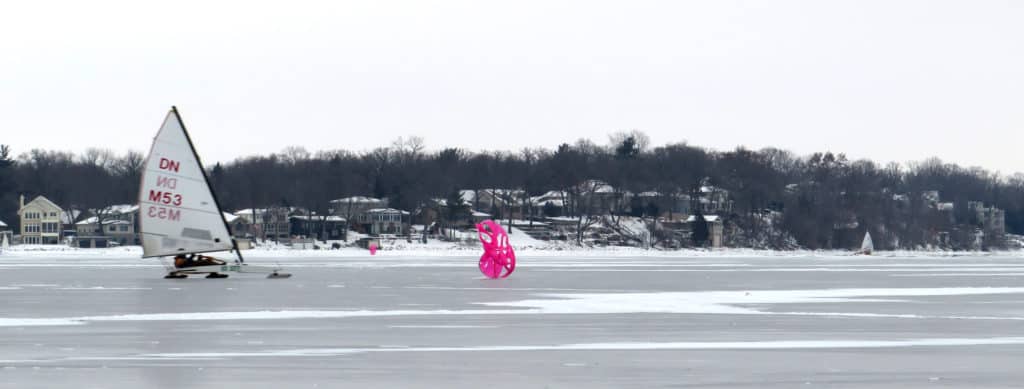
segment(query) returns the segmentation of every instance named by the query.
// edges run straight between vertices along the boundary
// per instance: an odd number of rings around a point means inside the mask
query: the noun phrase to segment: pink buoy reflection
[[[514,250],[510,244],[508,235],[502,227],[492,220],[486,220],[476,225],[478,232],[479,238],[483,244],[484,252],[480,259],[479,266],[480,271],[486,276],[493,279],[507,277],[515,270],[516,260]]]

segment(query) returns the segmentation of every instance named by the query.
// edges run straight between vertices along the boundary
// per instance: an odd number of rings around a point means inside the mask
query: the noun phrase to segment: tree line
[[[967,168],[933,159],[913,163],[880,165],[868,160],[848,160],[845,155],[825,152],[802,156],[777,148],[718,151],[684,143],[653,146],[642,131],[612,133],[604,146],[585,139],[551,148],[527,148],[517,151],[469,151],[455,147],[430,152],[421,138],[404,138],[368,151],[335,150],[312,152],[300,147],[289,147],[276,154],[249,156],[205,167],[224,210],[294,205],[325,216],[332,208],[331,199],[360,195],[389,199],[390,207],[416,212],[430,206],[434,199],[456,200],[460,189],[496,190],[526,208],[548,206],[529,202],[527,198],[555,191],[567,197],[560,215],[587,221],[631,215],[655,220],[666,216],[681,199],[698,202],[709,187],[726,194],[732,205],[724,216],[731,229],[731,245],[782,248],[844,248],[857,244],[864,231],[871,232],[879,249],[916,248],[930,243],[938,231],[953,232],[955,242],[968,241],[972,235],[969,201],[1005,210],[1006,232],[1024,235],[1024,175],[1003,176],[981,168]],[[16,225],[17,195],[24,194],[28,200],[40,193],[66,209],[88,212],[113,204],[135,203],[144,155],[135,151],[119,154],[98,148],[79,153],[33,149],[16,154],[9,144],[0,146],[0,220]],[[606,183],[611,190],[622,193],[654,193],[640,204],[626,196],[611,196],[622,201],[599,207],[582,201],[590,183]],[[954,204],[955,224],[928,208],[935,201]],[[554,209],[531,209],[530,215],[554,214]],[[929,198],[936,190],[940,198]]]

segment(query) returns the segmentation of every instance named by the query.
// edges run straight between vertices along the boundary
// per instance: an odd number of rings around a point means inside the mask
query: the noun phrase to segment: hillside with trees
[[[391,144],[367,151],[333,150],[312,153],[300,147],[288,147],[278,154],[250,156],[207,166],[208,174],[225,210],[278,206],[300,207],[324,216],[330,211],[332,199],[361,195],[388,199],[390,207],[417,212],[436,199],[456,200],[460,190],[487,190],[503,194],[505,203],[529,208],[526,215],[572,217],[581,225],[629,216],[655,224],[677,220],[681,213],[701,214],[701,202],[716,198],[730,205],[717,208],[729,232],[726,245],[740,247],[829,249],[857,247],[865,231],[870,231],[879,249],[922,249],[937,245],[952,249],[969,249],[996,211],[1005,221],[1006,233],[1024,235],[1024,174],[1002,175],[983,169],[964,167],[934,159],[912,163],[880,165],[868,160],[848,160],[844,154],[825,151],[804,157],[776,148],[717,151],[684,143],[654,146],[641,131],[614,133],[606,146],[584,140],[547,148],[473,152],[456,148],[429,151],[421,138],[398,139]],[[65,209],[88,211],[109,205],[135,202],[144,154],[137,152],[121,154],[95,148],[79,154],[45,150],[16,150],[16,145],[0,146],[0,219],[15,227],[18,195],[44,195]],[[552,192],[562,197],[561,207],[529,200]],[[1003,248],[1002,240],[985,238],[984,248]],[[656,241],[675,239],[652,228]],[[505,210],[480,208],[478,203],[473,208],[499,216]],[[608,201],[594,200],[596,191],[606,191]]]

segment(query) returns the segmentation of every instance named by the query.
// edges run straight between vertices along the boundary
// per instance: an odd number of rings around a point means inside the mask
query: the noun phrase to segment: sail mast
[[[172,110],[183,131],[185,138],[195,159],[206,184],[210,191],[214,204],[217,209],[218,214],[228,232],[228,237],[231,241],[233,249],[237,256],[239,263],[244,263],[244,260],[237,245],[237,242],[234,238],[230,225],[223,216],[223,211],[215,191],[212,187],[208,176],[200,158],[197,153],[186,127],[176,107],[172,105]]]

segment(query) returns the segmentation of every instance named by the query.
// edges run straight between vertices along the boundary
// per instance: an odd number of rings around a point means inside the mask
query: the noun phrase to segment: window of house
[[[47,233],[54,233],[59,232],[59,230],[58,223],[43,223],[42,226],[42,232]]]
[[[107,229],[110,232],[115,232],[116,230],[116,226],[112,225],[109,225]]]
[[[120,227],[120,231],[123,232],[128,232],[128,225],[121,225]]]

